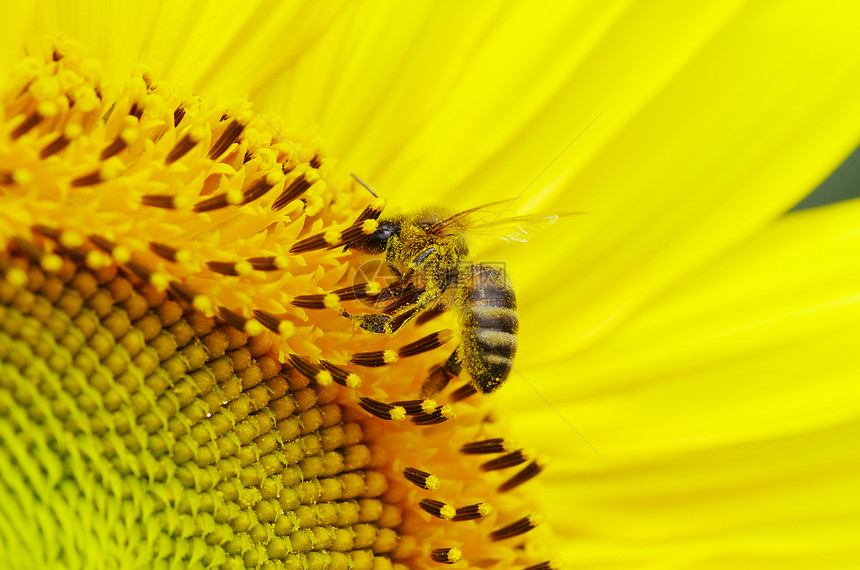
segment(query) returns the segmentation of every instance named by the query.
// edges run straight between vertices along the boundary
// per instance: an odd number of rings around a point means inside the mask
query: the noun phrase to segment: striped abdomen
[[[497,389],[507,378],[511,370],[517,346],[516,334],[518,329],[515,293],[502,268],[489,265],[475,264],[472,268],[472,278],[463,289],[464,303],[462,317],[462,362],[472,379],[474,387],[487,395]]]

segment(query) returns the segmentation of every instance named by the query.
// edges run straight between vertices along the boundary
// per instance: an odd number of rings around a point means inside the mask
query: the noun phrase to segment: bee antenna
[[[351,173],[351,176],[358,182],[366,189],[376,198],[378,197],[376,193],[366,184],[354,174]]]

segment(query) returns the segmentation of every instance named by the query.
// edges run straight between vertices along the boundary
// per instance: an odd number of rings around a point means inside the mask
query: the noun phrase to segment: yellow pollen
[[[405,420],[407,418],[407,414],[405,408],[401,406],[396,406],[391,409],[390,413],[392,420],[401,421]]]
[[[275,169],[268,172],[265,178],[266,184],[270,186],[274,186],[278,184],[284,180],[285,176],[280,169]]]
[[[442,416],[448,419],[454,418],[457,415],[456,410],[451,404],[446,404],[441,407],[440,412]]]
[[[439,478],[434,475],[430,475],[426,480],[424,484],[427,490],[434,491],[438,490],[441,484]]]
[[[245,324],[244,331],[251,336],[255,336],[263,333],[266,329],[258,320],[254,319],[248,319]]]
[[[252,264],[246,260],[243,260],[235,263],[234,267],[236,271],[239,275],[247,275],[251,274],[254,270]]]
[[[88,267],[95,270],[107,267],[113,264],[113,261],[110,256],[103,252],[98,250],[92,250],[87,253],[85,262]]]
[[[373,199],[370,203],[369,207],[375,210],[381,211],[386,207],[386,202],[382,197],[378,197]]]
[[[242,201],[243,197],[243,192],[239,189],[232,189],[226,192],[226,199],[229,204],[233,205],[238,204]]]
[[[64,131],[64,136],[68,139],[72,140],[76,139],[81,136],[83,132],[83,128],[79,124],[75,123],[67,126]]]
[[[131,253],[129,249],[124,246],[120,245],[115,247],[111,253],[113,257],[117,263],[122,264],[128,263],[131,259]]]
[[[203,124],[196,124],[188,128],[185,134],[189,137],[190,140],[196,144],[203,140],[206,136],[208,132],[207,127]]]
[[[166,274],[159,272],[153,272],[150,278],[150,282],[156,290],[161,292],[166,291],[168,287],[170,282],[169,278]]]
[[[334,293],[330,293],[324,296],[323,302],[325,307],[329,309],[336,310],[341,310],[340,296]]]
[[[283,255],[275,255],[274,258],[274,266],[278,269],[283,269],[287,267],[289,262],[288,258]]]
[[[448,559],[449,563],[454,563],[459,562],[462,558],[462,553],[461,549],[457,548],[452,548],[448,553]]]
[[[481,517],[486,517],[491,515],[494,511],[493,507],[487,503],[480,503],[478,506],[478,512]]]
[[[376,219],[369,219],[362,222],[362,231],[365,235],[369,235],[373,233],[377,230],[379,225]]]
[[[176,209],[180,211],[187,212],[191,211],[193,207],[193,201],[190,197],[186,196],[179,196],[174,198],[174,205]]]
[[[100,180],[107,181],[115,179],[125,170],[125,166],[119,157],[112,157],[105,161],[99,173]]]
[[[37,106],[37,111],[40,116],[48,118],[56,116],[59,112],[59,107],[55,102],[51,101],[42,101]]]
[[[351,373],[347,375],[345,380],[346,386],[350,388],[357,388],[361,386],[361,379],[356,373]]]
[[[398,361],[399,357],[396,350],[392,349],[386,349],[383,353],[383,361],[387,364],[392,364]]]
[[[442,519],[449,520],[453,519],[456,514],[456,510],[453,506],[446,504],[440,509],[440,516]]]
[[[20,186],[26,186],[32,183],[34,177],[33,173],[29,170],[24,168],[19,167],[14,169],[11,174],[12,181],[16,184]]]
[[[383,287],[379,282],[373,281],[366,284],[365,291],[367,294],[372,296],[381,293]]]
[[[341,241],[342,232],[336,229],[332,229],[325,232],[323,236],[326,242],[330,245],[335,245]]]
[[[28,282],[28,277],[26,272],[18,268],[12,268],[7,271],[6,276],[7,280],[13,285],[17,287],[21,287],[25,286]]]
[[[72,230],[64,230],[60,233],[59,240],[60,244],[69,248],[80,247],[85,243],[85,239],[82,233]]]
[[[134,142],[139,138],[140,132],[138,128],[136,126],[132,127],[126,127],[119,136],[125,143],[130,144]]]
[[[192,262],[193,258],[191,251],[184,249],[178,249],[175,254],[175,258],[177,263],[184,264],[189,264]]]
[[[332,374],[326,370],[322,370],[316,374],[315,379],[320,386],[329,386],[333,383],[333,379]]]
[[[205,315],[212,315],[214,312],[212,300],[208,296],[198,295],[194,297],[192,302],[192,306],[196,309],[201,312]]]
[[[49,254],[42,257],[41,264],[42,268],[49,272],[56,272],[60,270],[63,266],[62,258],[55,254]]]
[[[288,338],[292,337],[295,333],[295,326],[292,322],[284,320],[278,324],[278,334],[283,338]]]
[[[431,399],[427,399],[422,402],[421,406],[424,413],[430,413],[436,408],[437,404],[436,400]]]

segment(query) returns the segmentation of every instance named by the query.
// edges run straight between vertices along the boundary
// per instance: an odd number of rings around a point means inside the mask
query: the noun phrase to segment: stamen
[[[448,564],[454,564],[462,559],[462,551],[458,548],[441,548],[437,549],[433,549],[430,554],[431,559],[437,563]]]
[[[353,388],[358,388],[361,384],[361,378],[356,374],[343,369],[325,360],[321,360],[320,362],[332,375],[335,382],[346,387]]]
[[[381,419],[399,421],[404,420],[407,416],[406,411],[401,406],[394,406],[366,397],[361,397],[358,404],[367,412]]]
[[[266,257],[261,257],[249,258],[247,261],[252,265],[253,269],[261,271],[272,271],[284,269],[287,267],[288,263],[286,256],[270,256]]]
[[[494,512],[492,506],[486,503],[478,503],[476,504],[458,508],[455,515],[452,520],[455,521],[460,521],[475,520],[489,516]]]
[[[354,354],[349,361],[363,367],[380,367],[391,364],[397,361],[398,357],[397,352],[390,349],[374,351]]]
[[[490,535],[490,539],[495,542],[521,535],[533,529],[543,521],[541,515],[529,515],[494,531]]]
[[[533,461],[528,465],[512,477],[498,487],[498,491],[503,493],[511,490],[533,478],[543,470],[543,466],[536,461]]]
[[[312,182],[307,179],[303,174],[297,178],[288,186],[284,190],[272,204],[271,209],[276,210],[282,209],[294,200],[303,194],[312,186]]]
[[[456,416],[456,412],[450,404],[444,404],[446,405],[439,406],[431,413],[421,413],[413,417],[412,418],[412,422],[421,426],[435,425],[446,421]]]
[[[440,486],[440,482],[438,478],[430,473],[409,467],[407,467],[403,472],[404,477],[409,481],[420,488],[432,491],[438,490]]]
[[[186,113],[185,108],[180,106],[175,109],[174,114],[174,128],[178,127],[184,117]]]
[[[419,506],[426,512],[437,518],[445,520],[452,520],[457,512],[455,508],[443,502],[429,499],[423,499],[419,502]]]
[[[253,312],[255,316],[260,322],[264,326],[286,338],[287,338],[293,335],[295,331],[295,326],[292,322],[282,319],[271,313],[260,310],[254,310]]]
[[[489,454],[502,453],[510,451],[512,444],[504,439],[502,438],[492,438],[486,440],[471,442],[463,445],[460,450],[463,454]]]
[[[201,127],[193,127],[188,129],[186,133],[174,146],[170,151],[165,158],[165,163],[169,165],[181,158],[202,141],[205,136],[206,131]],[[180,108],[176,112],[181,111],[183,117],[185,110]],[[176,113],[173,120],[176,121]]]
[[[315,382],[321,386],[326,386],[331,385],[334,380],[331,372],[311,363],[295,354],[291,354],[290,358],[296,370],[310,380]]]
[[[218,140],[211,148],[208,157],[213,160],[217,160],[231,145],[237,141],[247,124],[247,118],[243,117],[241,119],[238,117],[232,121],[221,135]]]
[[[496,470],[504,469],[520,465],[528,460],[525,453],[521,450],[518,450],[486,462],[481,465],[481,470],[486,472]]]
[[[535,565],[529,566],[523,570],[559,570],[563,567],[560,564],[549,561],[547,561]]]
[[[435,349],[445,344],[452,338],[453,334],[451,330],[445,329],[430,334],[418,340],[403,346],[398,351],[399,357],[407,357],[412,356]]]

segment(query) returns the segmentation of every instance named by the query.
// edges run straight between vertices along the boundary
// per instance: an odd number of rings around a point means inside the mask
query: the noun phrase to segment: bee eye
[[[361,239],[346,245],[344,250],[351,249],[355,249],[362,252],[374,254],[382,253],[386,248],[391,237],[399,234],[400,230],[400,226],[399,222],[391,221],[382,221],[375,232]]]

